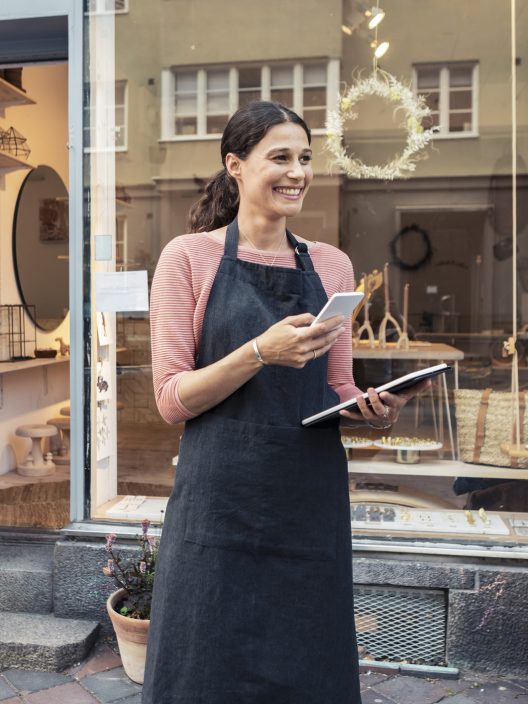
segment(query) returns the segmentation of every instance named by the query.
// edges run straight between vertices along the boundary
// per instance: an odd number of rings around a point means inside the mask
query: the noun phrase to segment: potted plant
[[[115,631],[124,669],[130,680],[143,684],[151,603],[156,561],[160,538],[149,534],[150,521],[145,518],[142,522],[142,533],[138,537],[139,551],[131,557],[125,557],[113,548],[117,537],[114,533],[107,535],[105,549],[108,555],[107,564],[102,570],[105,575],[112,578],[118,589],[107,599],[107,610]]]

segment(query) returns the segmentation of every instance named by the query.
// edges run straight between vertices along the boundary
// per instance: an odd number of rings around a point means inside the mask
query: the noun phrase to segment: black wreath
[[[401,269],[405,271],[414,271],[424,266],[431,260],[433,253],[433,249],[428,232],[424,229],[415,224],[410,225],[402,228],[394,237],[390,243],[390,249],[394,263]],[[410,263],[404,261],[398,256],[397,247],[399,242],[408,232],[417,232],[421,237],[424,248],[424,254],[418,261]]]

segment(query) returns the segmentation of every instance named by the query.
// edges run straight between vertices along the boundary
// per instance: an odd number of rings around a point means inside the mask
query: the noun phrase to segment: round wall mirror
[[[35,324],[44,331],[54,330],[63,320],[68,311],[69,279],[68,253],[69,249],[68,205],[68,192],[59,174],[50,166],[38,166],[29,173],[21,186],[16,205],[13,230],[13,256],[15,273],[20,296],[24,306],[35,305]],[[33,318],[31,307],[27,313]]]

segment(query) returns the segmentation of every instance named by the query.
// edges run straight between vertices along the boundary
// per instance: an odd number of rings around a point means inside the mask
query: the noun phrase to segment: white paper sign
[[[148,287],[147,270],[140,271],[120,272],[95,272],[95,293],[96,309],[103,312],[148,311]]]

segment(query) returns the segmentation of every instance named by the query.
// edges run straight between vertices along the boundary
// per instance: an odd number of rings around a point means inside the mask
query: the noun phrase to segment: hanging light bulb
[[[341,27],[342,32],[350,36],[351,34],[352,36],[352,28],[347,25],[342,24]]]
[[[385,54],[389,48],[389,42],[386,41],[381,43],[376,47],[374,54],[376,58],[380,58],[385,55]]]
[[[379,25],[385,16],[385,11],[378,7],[373,7],[369,10],[365,10],[365,15],[370,18],[368,25],[369,29],[373,29]]]

